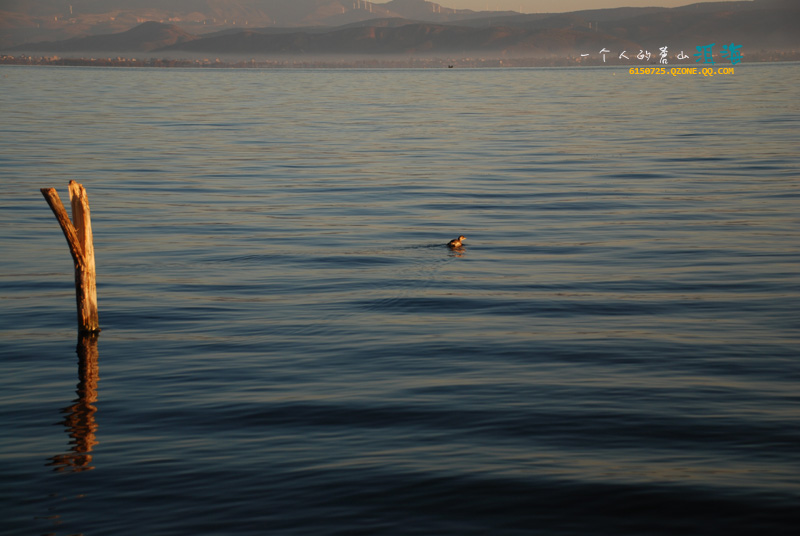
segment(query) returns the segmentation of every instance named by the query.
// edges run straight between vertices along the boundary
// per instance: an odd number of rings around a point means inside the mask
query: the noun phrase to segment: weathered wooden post
[[[55,215],[67,240],[74,263],[79,332],[85,333],[100,332],[97,304],[95,261],[89,204],[85,188],[80,184],[74,181],[69,181],[69,191],[73,218],[71,222],[57,192],[54,188],[42,188],[41,192]]]

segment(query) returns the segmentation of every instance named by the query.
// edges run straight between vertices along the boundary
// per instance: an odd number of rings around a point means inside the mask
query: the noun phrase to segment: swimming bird
[[[447,246],[451,248],[458,248],[462,247],[462,243],[466,238],[465,236],[461,235],[459,237],[448,242]]]

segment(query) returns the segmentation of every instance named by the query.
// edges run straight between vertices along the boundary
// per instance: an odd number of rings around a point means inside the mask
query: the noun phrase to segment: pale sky
[[[520,11],[525,13],[560,12],[619,7],[675,7],[698,3],[704,3],[704,0],[430,0],[443,6],[458,9],[470,9],[478,11],[485,10],[507,10]],[[380,4],[383,0],[376,0]]]

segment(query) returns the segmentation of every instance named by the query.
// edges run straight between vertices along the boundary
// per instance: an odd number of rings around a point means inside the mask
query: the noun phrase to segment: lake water
[[[332,535],[336,534],[527,535],[789,534],[800,524],[800,75],[799,64],[751,65],[726,76],[635,76],[620,68],[485,70],[187,70],[0,67],[0,349],[0,529],[7,535]],[[65,200],[71,178],[85,185],[92,208],[102,333],[78,352],[72,264],[65,239],[38,189],[56,186]],[[461,233],[468,238],[460,252],[443,245]]]

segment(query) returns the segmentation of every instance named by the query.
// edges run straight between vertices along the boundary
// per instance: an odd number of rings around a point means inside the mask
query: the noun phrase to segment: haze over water
[[[798,64],[752,64],[717,78],[630,76],[627,69],[407,70],[203,70],[1,67],[0,136],[0,329],[1,525],[4,534],[168,535],[199,534],[491,534],[495,535],[786,534],[800,522],[799,340],[800,252]],[[77,358],[73,272],[66,243],[38,188],[57,187],[64,201],[71,178],[87,187],[94,228],[101,327],[95,358]],[[443,245],[461,233],[468,238],[459,252]]]

